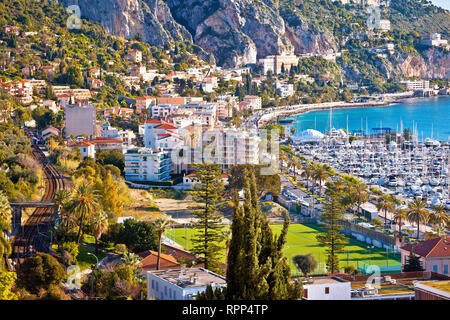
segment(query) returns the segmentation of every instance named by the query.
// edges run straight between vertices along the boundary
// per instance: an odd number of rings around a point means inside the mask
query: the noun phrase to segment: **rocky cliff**
[[[192,37],[188,31],[174,20],[168,7],[162,0],[60,0],[66,6],[79,5],[82,17],[99,23],[110,33],[127,38],[135,38],[137,34],[141,35],[143,39],[154,45],[160,45],[177,40],[187,40],[192,41]]]
[[[294,15],[285,20],[280,14],[275,0],[120,0],[61,0],[64,5],[76,4],[80,6],[82,17],[101,23],[110,33],[128,38],[132,38],[139,34],[147,41],[155,46],[176,40],[190,40],[214,55],[218,64],[227,67],[249,63],[255,63],[258,58],[276,54],[305,53],[322,53],[337,49],[332,36],[327,30],[312,32],[307,23],[303,21],[300,16]]]

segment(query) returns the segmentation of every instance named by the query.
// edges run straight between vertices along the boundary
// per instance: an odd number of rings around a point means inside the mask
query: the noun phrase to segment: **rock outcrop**
[[[127,38],[135,38],[137,34],[141,35],[143,39],[153,45],[160,45],[177,40],[185,40],[192,41],[192,37],[188,31],[174,20],[168,7],[162,0],[62,0],[61,2],[66,6],[75,5],[79,5],[82,17],[99,23],[110,33]]]
[[[437,78],[444,79],[450,77],[450,52],[445,52],[444,50],[436,48],[430,48],[422,53],[422,55],[404,55],[400,60],[398,66],[405,78],[411,77],[415,77],[429,79]]]

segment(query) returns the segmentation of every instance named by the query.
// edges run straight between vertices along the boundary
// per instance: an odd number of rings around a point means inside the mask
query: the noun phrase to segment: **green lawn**
[[[285,254],[291,264],[291,270],[295,273],[296,269],[291,263],[293,255],[300,254],[312,253],[318,261],[320,270],[316,270],[316,273],[324,273],[326,254],[325,249],[317,243],[315,236],[319,233],[324,231],[316,225],[290,224],[285,250]],[[350,238],[349,244],[345,247],[345,253],[340,254],[341,263],[341,267],[345,267],[347,263],[356,266],[363,267],[364,265],[393,266],[400,266],[400,258],[394,257],[392,253],[386,254],[386,250],[379,249],[375,248],[371,250],[370,254],[366,244]],[[174,240],[182,246],[186,246],[185,228],[176,228],[174,234]],[[187,229],[187,250],[192,249],[192,244],[190,240],[194,232],[192,229]],[[272,225],[272,229],[277,235],[281,231],[282,225]],[[173,239],[173,232],[171,230],[165,234],[169,238]],[[223,245],[223,253],[225,253],[225,245]],[[223,262],[225,258],[223,254]]]

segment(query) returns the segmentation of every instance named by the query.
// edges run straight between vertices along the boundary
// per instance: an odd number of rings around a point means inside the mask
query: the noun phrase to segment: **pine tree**
[[[267,216],[262,213],[258,201],[255,175],[252,172],[250,181],[246,178],[244,184],[245,201],[243,205],[239,204],[237,194],[234,198],[234,214],[232,224],[232,235],[228,257],[226,298],[232,300],[270,300],[299,299],[302,293],[301,284],[290,284],[290,267],[282,252],[286,239],[290,219],[287,215],[280,237],[273,236]],[[248,176],[247,171],[243,176]]]
[[[222,195],[224,186],[220,179],[221,171],[218,165],[203,163],[194,166],[197,180],[199,181],[196,187],[194,200],[200,203],[193,215],[196,221],[193,225],[196,232],[192,239],[193,245],[192,251],[200,256],[199,262],[204,264],[205,268],[217,272],[221,273],[220,264],[220,256],[221,248],[219,245],[222,235],[221,226],[222,217],[219,211],[220,202],[222,201]]]
[[[411,250],[410,254],[408,258],[407,262],[403,267],[403,272],[407,272],[424,271],[420,259],[420,257],[416,256],[412,250]]]
[[[327,200],[324,206],[324,212],[321,217],[321,220],[326,223],[325,228],[328,232],[317,235],[316,238],[321,245],[326,247],[327,259],[326,264],[329,273],[334,273],[339,271],[339,259],[338,254],[343,252],[347,241],[346,237],[340,232],[344,228],[339,223],[342,219],[345,208],[343,204],[343,197],[345,196],[340,188],[334,188],[331,184],[327,191]]]

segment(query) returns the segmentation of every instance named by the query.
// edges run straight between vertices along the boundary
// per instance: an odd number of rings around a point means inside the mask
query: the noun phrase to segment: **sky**
[[[449,10],[450,10],[450,0],[431,0],[432,3],[436,5],[446,9]]]

